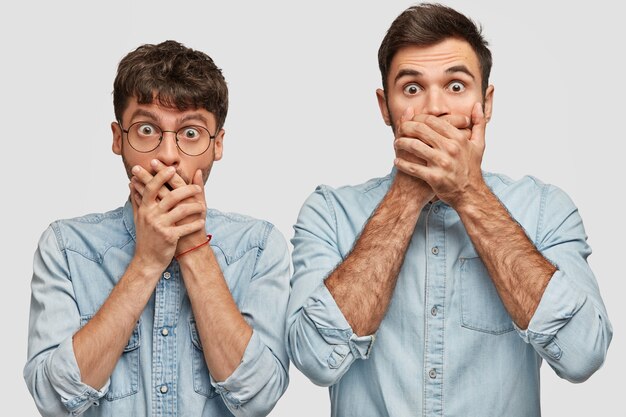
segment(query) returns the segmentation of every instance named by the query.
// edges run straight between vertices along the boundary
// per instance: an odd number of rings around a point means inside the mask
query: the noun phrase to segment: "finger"
[[[180,175],[176,173],[168,183],[171,187],[173,189],[179,188],[188,184],[185,181]],[[164,169],[169,167],[157,159],[153,159],[151,162],[151,166],[157,173]]]
[[[195,174],[192,181],[192,184],[198,185],[202,187],[204,186],[203,176],[202,175],[202,171],[199,169],[198,169]]]
[[[202,196],[201,195],[202,200],[205,204],[206,206],[206,201],[204,193],[205,193],[204,185],[204,181],[202,171],[198,169],[195,174],[192,180],[192,184],[199,186],[201,188],[201,192]]]
[[[133,187],[135,192],[142,196],[144,192],[145,186],[135,175],[131,179],[131,184]]]
[[[443,120],[447,122],[458,129],[463,129],[471,127],[471,121],[469,117],[465,115],[459,114],[450,114],[446,115],[437,118]]]
[[[409,138],[403,137],[395,140],[394,145],[395,149],[404,151],[414,156],[419,158],[427,163],[435,160],[436,156],[439,151],[434,149],[418,139],[413,138]]]
[[[443,137],[449,139],[464,140],[468,140],[470,136],[470,133],[468,129],[470,125],[470,118],[464,115],[455,114],[457,115],[446,115],[439,117],[431,115],[421,115],[421,117],[416,118],[416,121],[421,121]]]
[[[403,137],[419,139],[420,140],[432,147],[440,147],[441,142],[447,139],[441,135],[430,126],[424,122],[424,118],[420,121],[411,121],[403,122],[398,130],[397,135],[398,138]],[[430,117],[437,118],[432,116]]]
[[[472,112],[472,122],[473,124],[471,132],[471,136],[470,141],[475,141],[479,146],[484,146],[485,142],[485,137],[486,121],[481,103],[477,102],[474,106]]]
[[[412,120],[415,115],[415,112],[413,107],[407,107],[403,113],[401,117],[401,122],[409,121]]]
[[[197,232],[201,230],[205,231],[205,219],[199,219],[192,222],[178,226],[175,226],[174,229],[175,233],[180,237],[181,237]]]
[[[203,213],[204,207],[201,203],[197,202],[189,202],[191,203],[180,204],[176,206],[168,213],[166,218],[167,224],[175,225],[182,220],[192,215],[195,215]]]
[[[136,185],[140,184],[145,186],[145,184],[149,183],[154,177],[153,175],[142,167],[138,165],[138,168],[134,167],[132,171],[134,175],[131,179],[132,182],[134,177],[135,181],[138,181],[134,184]],[[158,200],[162,199],[166,196],[169,191],[166,187],[162,187],[158,192]],[[143,187],[136,187],[138,191],[143,195]]]
[[[430,170],[429,168],[423,165],[412,163],[404,159],[400,158],[396,158],[394,161],[394,166],[399,170],[409,175],[422,180],[430,184],[428,180],[429,176]]]
[[[172,167],[167,167],[166,169],[162,170],[155,175],[150,181],[146,183],[143,192],[143,200],[147,202],[155,202],[159,194],[159,190],[163,187],[165,183],[171,179],[175,173],[175,169]],[[134,167],[133,172],[136,176],[141,173],[142,168]]]
[[[168,193],[168,194],[159,204],[162,209],[166,211],[170,211],[174,207],[181,203],[184,200],[198,194],[202,192],[201,187],[196,185],[189,185],[184,187],[176,189]]]

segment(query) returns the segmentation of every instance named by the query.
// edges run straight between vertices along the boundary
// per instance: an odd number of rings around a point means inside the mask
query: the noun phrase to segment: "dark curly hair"
[[[183,111],[188,109],[203,108],[215,116],[218,130],[222,128],[228,111],[228,89],[221,71],[209,56],[202,52],[188,48],[175,41],[169,40],[156,45],[146,43],[125,56],[120,62],[114,83],[113,100],[116,119],[121,122],[123,113],[127,106],[130,98],[134,96],[140,104],[148,104],[156,100],[162,105]]]

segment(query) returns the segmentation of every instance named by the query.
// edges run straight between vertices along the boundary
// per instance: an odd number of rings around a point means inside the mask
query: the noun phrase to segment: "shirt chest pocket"
[[[500,298],[487,270],[482,261],[474,252],[459,259],[460,266],[459,276],[461,291],[461,326],[473,330],[497,335],[506,333],[514,330],[513,323]]]
[[[210,375],[205,360],[202,346],[196,324],[195,319],[191,318],[189,322],[192,346],[193,384],[195,392],[210,398],[217,396],[218,394],[212,385],[210,379]]]
[[[110,386],[104,398],[109,401],[114,401],[137,393],[139,385],[139,351],[141,335],[141,323],[138,322],[132,333],[130,338],[121,355],[116,365],[110,378]],[[81,316],[81,327],[85,325],[94,315]]]

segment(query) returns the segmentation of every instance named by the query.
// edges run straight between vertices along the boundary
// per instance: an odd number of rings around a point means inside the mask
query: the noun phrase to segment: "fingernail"
[[[133,167],[131,172],[135,174],[139,173],[140,169],[140,167],[136,165],[136,166]]]
[[[154,159],[150,161],[152,162],[150,163],[153,168],[156,168],[158,165],[158,160]]]

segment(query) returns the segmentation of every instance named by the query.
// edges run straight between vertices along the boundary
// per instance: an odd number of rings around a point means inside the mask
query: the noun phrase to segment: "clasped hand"
[[[191,184],[187,184],[176,172],[175,168],[166,166],[156,159],[150,163],[156,173],[154,176],[140,166],[133,167],[130,186],[132,203],[137,236],[135,256],[140,258],[144,264],[156,267],[160,271],[164,270],[176,254],[199,243],[206,238],[205,225],[206,205],[201,170],[196,171]],[[166,184],[169,184],[172,190],[167,189]]]
[[[456,208],[468,197],[484,183],[481,170],[481,164],[485,146],[484,136],[486,123],[481,104],[476,102],[472,110],[471,119],[463,115],[448,115],[440,117],[424,114],[415,115],[412,108],[408,108],[403,115],[396,131],[396,138],[394,144],[396,155],[394,163],[397,169],[428,184],[438,198]]]

